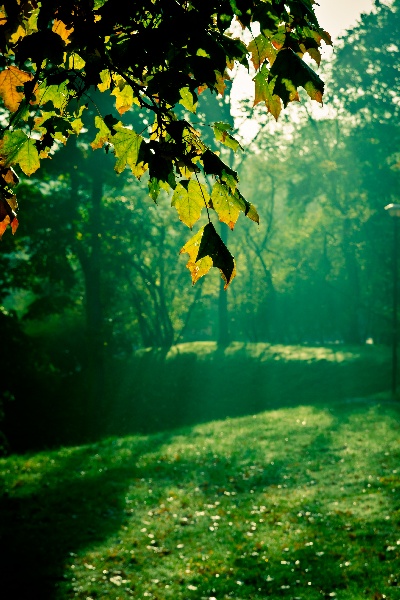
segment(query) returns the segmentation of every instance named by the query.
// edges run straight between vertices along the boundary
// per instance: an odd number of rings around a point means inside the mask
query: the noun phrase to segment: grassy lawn
[[[301,402],[287,395],[281,408],[273,406],[256,414],[213,420],[156,433],[109,438],[93,444],[0,459],[0,515],[1,523],[0,598],[21,600],[78,598],[82,600],[144,598],[218,599],[353,600],[400,599],[400,406],[383,395],[332,400],[336,390],[338,398],[346,376],[333,378],[324,382],[328,399],[309,392],[309,401],[303,388],[304,380],[297,381]],[[329,351],[319,356],[305,348],[302,356],[287,356],[287,362],[322,361],[319,367],[329,373]],[[196,359],[202,370],[215,368],[207,360],[208,349],[203,344]],[[230,389],[233,399],[246,392],[240,385],[234,394],[227,379],[222,404],[228,405]],[[262,369],[263,354],[259,352],[247,370]],[[209,382],[205,382],[205,402],[210,409],[219,399],[207,396]],[[288,376],[281,381],[283,389],[296,389],[296,383]],[[341,356],[349,369],[355,354]],[[237,348],[234,354],[242,369],[245,363]],[[265,382],[257,381],[250,390],[266,386]],[[229,364],[220,364],[221,379]],[[254,398],[248,396],[249,412]],[[178,375],[169,369],[170,380]]]

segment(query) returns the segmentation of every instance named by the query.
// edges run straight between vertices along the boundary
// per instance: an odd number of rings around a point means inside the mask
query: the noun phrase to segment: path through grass
[[[400,599],[400,410],[394,403],[377,398],[310,406],[288,407],[251,416],[208,423],[160,434],[109,439],[96,444],[0,460],[3,490],[2,503],[2,588],[8,590],[5,599],[79,598],[83,600],[143,598],[154,599],[281,599],[393,600]]]

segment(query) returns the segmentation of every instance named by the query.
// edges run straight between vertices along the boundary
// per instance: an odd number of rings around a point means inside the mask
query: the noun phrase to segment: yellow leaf
[[[100,72],[100,74],[101,83],[99,83],[97,87],[101,92],[105,92],[106,90],[110,88],[111,82],[111,75],[110,70],[106,69]]]
[[[25,28],[21,25],[18,25],[18,26],[15,32],[10,36],[10,40],[11,44],[14,44],[18,42],[21,38],[25,37],[26,33],[26,32]]]
[[[85,67],[86,63],[85,60],[80,57],[77,53],[74,52],[70,54],[64,53],[64,63],[67,63],[69,69],[74,70],[81,70]]]
[[[201,215],[202,209],[207,206],[210,197],[205,186],[200,184],[194,180],[183,181],[178,184],[174,192],[171,203],[177,210],[181,221],[191,228],[197,222]]]
[[[110,130],[107,126],[102,118],[96,115],[95,120],[95,125],[99,130],[94,140],[90,144],[93,150],[101,148],[105,143],[109,142],[112,134]]]
[[[232,231],[241,211],[246,212],[246,206],[244,200],[237,194],[232,194],[228,187],[218,182],[217,181],[214,185],[211,196],[212,206],[217,213],[220,221],[226,223]]]
[[[184,245],[179,254],[185,253],[189,254],[189,259],[186,265],[191,274],[193,285],[212,268],[213,264],[212,258],[209,256],[204,257],[197,261],[201,241],[204,231],[204,227],[203,227]]]
[[[123,114],[131,108],[134,101],[134,96],[132,87],[129,85],[125,85],[121,90],[119,87],[115,87],[112,93],[112,95],[116,97],[116,108],[119,113]]]
[[[11,112],[16,112],[24,96],[23,91],[18,91],[17,88],[24,85],[24,83],[33,79],[32,75],[21,70],[13,66],[9,66],[0,73],[0,95],[4,102],[6,108]]]
[[[55,19],[52,27],[52,31],[58,34],[61,38],[66,44],[70,43],[70,40],[68,40],[69,37],[75,29],[72,26],[69,30],[67,27],[61,20]]]
[[[7,16],[3,5],[2,7],[1,5],[0,10],[0,26],[5,25],[7,21]]]
[[[236,275],[236,268],[234,259],[216,231],[212,223],[210,222],[198,231],[184,246],[181,250],[181,253],[189,253],[187,267],[191,273],[193,285],[195,283],[213,267],[218,268],[225,283],[225,290]]]

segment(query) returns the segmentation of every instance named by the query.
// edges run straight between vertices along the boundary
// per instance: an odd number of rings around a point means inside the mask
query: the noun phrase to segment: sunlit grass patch
[[[282,598],[358,600],[362,598],[397,600],[400,589],[397,578],[400,550],[399,410],[395,405],[361,400],[315,407],[301,406],[268,411],[247,417],[217,421],[160,434],[109,439],[98,444],[0,460],[5,510],[4,538],[8,549],[5,565],[7,577],[18,572],[22,563],[27,589],[50,590],[54,598],[180,598],[207,599]]]

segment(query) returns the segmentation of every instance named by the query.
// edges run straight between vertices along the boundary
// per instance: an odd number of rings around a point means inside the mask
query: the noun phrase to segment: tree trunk
[[[350,231],[351,225],[349,220],[345,218],[343,228],[343,249],[347,279],[347,308],[346,312],[348,317],[346,329],[344,333],[345,342],[358,345],[361,341],[360,336],[360,291],[359,270],[358,261],[354,254],[354,249],[350,240]]]
[[[104,183],[102,157],[93,157],[92,170],[92,179],[89,203],[89,216],[88,231],[90,236],[88,242],[78,246],[77,255],[81,265],[84,279],[87,347],[87,361],[88,407],[89,431],[94,430],[98,424],[98,419],[101,415],[105,407],[105,388],[104,337],[101,272],[102,217],[101,212]],[[71,192],[76,194],[77,190],[72,178]]]

